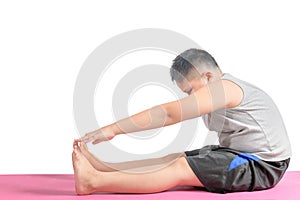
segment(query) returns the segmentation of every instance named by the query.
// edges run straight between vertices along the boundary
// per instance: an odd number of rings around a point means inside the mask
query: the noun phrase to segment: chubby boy
[[[199,49],[188,49],[174,59],[170,72],[171,78],[183,92],[189,95],[179,100],[158,105],[129,117],[86,134],[81,138],[74,141],[72,155],[75,178],[75,187],[77,194],[89,194],[97,192],[130,193],[152,193],[164,191],[176,186],[186,186],[205,187],[208,191],[222,193],[230,192],[262,190],[274,187],[281,179],[288,167],[291,155],[290,144],[283,120],[276,106],[272,100],[264,91],[253,85],[237,78],[227,73],[223,73],[214,58],[206,51]],[[118,168],[99,160],[87,150],[85,143],[91,142],[95,144],[109,140],[120,134],[124,134],[167,126],[196,117],[202,117],[206,126],[210,130],[218,132],[219,140],[219,145],[209,145],[199,149],[172,154],[164,157],[140,161],[132,161],[125,163],[119,163]],[[149,165],[163,163],[172,160],[168,165],[159,170],[142,173],[126,173],[121,169],[142,167]]]

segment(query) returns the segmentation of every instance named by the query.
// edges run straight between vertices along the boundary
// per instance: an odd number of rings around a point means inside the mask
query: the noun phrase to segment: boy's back
[[[267,161],[279,161],[287,159],[291,156],[291,151],[290,144],[282,118],[276,106],[270,97],[265,92],[253,85],[244,81],[238,79],[229,74],[225,73],[220,79],[231,81],[238,85],[243,91],[243,98],[241,102],[237,107],[220,110],[203,116],[204,124],[211,130],[219,132],[219,140],[220,146],[226,147],[249,153],[256,156],[261,159]]]

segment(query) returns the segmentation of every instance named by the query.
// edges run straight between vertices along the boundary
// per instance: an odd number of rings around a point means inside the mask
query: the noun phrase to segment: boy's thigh
[[[187,161],[185,157],[186,156],[180,156],[175,162],[173,165],[175,165],[175,170],[177,170],[173,173],[177,173],[175,174],[179,175],[179,185],[184,186],[192,186],[203,187],[203,185],[193,171]]]

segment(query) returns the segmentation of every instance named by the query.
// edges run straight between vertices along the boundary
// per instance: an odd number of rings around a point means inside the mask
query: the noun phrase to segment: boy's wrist
[[[116,122],[111,125],[111,129],[115,136],[121,134],[123,134],[125,132],[123,131],[122,130],[119,126],[117,122]]]
[[[101,128],[100,131],[108,134],[113,137],[119,134],[121,134],[121,130],[120,129],[116,123],[112,123],[114,124],[111,124],[107,126]]]

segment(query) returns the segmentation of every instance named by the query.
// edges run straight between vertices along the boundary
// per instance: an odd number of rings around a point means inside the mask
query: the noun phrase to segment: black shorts
[[[199,149],[185,152],[187,161],[193,171],[200,181],[208,191],[219,193],[246,191],[261,190],[271,188],[275,186],[280,181],[288,167],[290,159],[276,162],[263,161],[252,155],[234,150],[233,149],[221,147],[217,145],[210,145]]]

